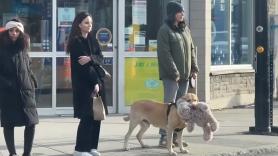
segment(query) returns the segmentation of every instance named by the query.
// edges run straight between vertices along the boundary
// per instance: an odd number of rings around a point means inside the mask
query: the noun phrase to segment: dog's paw
[[[188,152],[189,154],[189,150],[184,149],[186,148],[182,148],[180,149],[181,153],[187,154]]]

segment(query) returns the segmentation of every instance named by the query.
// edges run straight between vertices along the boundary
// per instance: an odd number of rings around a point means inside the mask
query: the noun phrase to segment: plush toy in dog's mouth
[[[213,132],[215,132],[217,131],[219,127],[219,123],[218,122],[213,115],[207,104],[203,102],[199,102],[195,105],[193,105],[185,101],[179,101],[178,99],[177,104],[177,110],[178,114],[187,124],[187,128],[188,132],[192,132],[194,128],[194,124],[196,124],[201,127],[203,128],[203,133],[204,131],[203,138],[205,141],[209,141],[212,140],[213,136]]]

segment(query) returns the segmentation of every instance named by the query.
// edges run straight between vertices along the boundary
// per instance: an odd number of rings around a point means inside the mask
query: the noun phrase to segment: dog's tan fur
[[[169,115],[167,116],[168,105],[161,103],[148,100],[142,100],[134,103],[131,107],[129,116],[124,118],[125,122],[126,121],[130,120],[129,125],[129,129],[125,137],[124,146],[124,150],[129,150],[128,145],[128,141],[131,134],[135,127],[139,124],[141,128],[140,129],[136,136],[139,142],[144,149],[145,146],[142,140],[142,136],[151,125],[161,128],[166,130],[168,135],[167,136],[167,146],[170,155],[177,155],[173,150],[172,145],[173,137],[173,133],[175,129],[182,129],[186,127],[185,121],[181,119],[177,112],[177,107],[173,106],[170,109]],[[180,98],[180,100],[184,100],[194,105],[198,103],[198,98],[195,94],[189,93]],[[188,150],[184,149],[182,142],[182,130],[177,133],[177,137],[179,146],[182,153],[188,153]]]

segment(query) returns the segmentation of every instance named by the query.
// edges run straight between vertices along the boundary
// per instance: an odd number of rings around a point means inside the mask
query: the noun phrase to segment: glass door
[[[56,56],[56,76],[54,77],[56,84],[56,105],[53,106],[56,107],[56,114],[63,114],[72,113],[72,95],[70,71],[70,67],[69,56],[65,52],[66,43],[71,27],[72,22],[76,14],[82,11],[86,11],[90,13],[93,17],[93,29],[96,33],[96,37],[101,45],[101,48],[105,58],[103,63],[105,68],[109,71],[113,78],[109,80],[105,80],[105,84],[106,96],[105,101],[109,107],[109,112],[115,112],[114,101],[115,101],[114,97],[115,89],[114,85],[115,79],[114,73],[116,65],[115,66],[116,50],[115,48],[117,43],[115,41],[116,34],[115,30],[117,30],[115,23],[116,17],[117,17],[115,11],[116,1],[110,0],[97,0],[83,1],[61,0],[57,0],[56,15]]]
[[[166,18],[166,9],[167,3],[171,0],[125,0],[123,1],[119,1],[119,6],[125,6],[124,9],[119,9],[119,58],[119,79],[118,83],[119,85],[118,89],[119,95],[119,112],[124,113],[128,112],[129,106],[138,100],[146,99],[158,101],[162,101],[163,97],[163,87],[158,75],[157,48],[157,33]],[[185,0],[182,4],[186,4]]]
[[[24,26],[25,30],[24,30],[30,37],[30,47],[29,54],[32,60],[31,67],[37,79],[38,84],[38,88],[36,90],[36,95],[37,107],[39,110],[40,115],[43,114],[53,114],[53,83],[52,78],[53,74],[53,49],[52,42],[53,37],[52,28],[53,22],[52,13],[53,7],[54,2],[48,0],[32,1],[20,0],[22,1],[16,0],[11,1],[9,0],[2,0],[0,7],[0,30],[4,29],[5,24],[10,20],[14,18],[19,18],[22,22]]]

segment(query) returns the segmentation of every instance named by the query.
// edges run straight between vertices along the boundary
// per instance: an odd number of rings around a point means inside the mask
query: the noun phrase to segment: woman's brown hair
[[[16,41],[14,42],[10,39],[9,34],[9,30],[4,30],[6,31],[1,32],[0,37],[0,42],[1,46],[5,46],[4,47],[11,45],[16,47],[20,50],[24,51],[28,51],[27,50],[30,46],[30,39],[28,34],[21,32],[20,33]],[[18,22],[22,23],[21,22],[19,19],[11,19],[13,20],[9,20],[12,21]]]
[[[85,12],[79,12],[81,13],[77,14],[73,22],[70,34],[69,35],[67,43],[67,47],[66,49],[67,53],[70,53],[72,44],[74,39],[77,37],[78,37],[82,36],[81,31],[79,25],[86,17],[90,16],[92,19],[92,17],[89,13]]]

